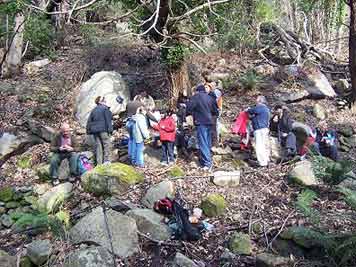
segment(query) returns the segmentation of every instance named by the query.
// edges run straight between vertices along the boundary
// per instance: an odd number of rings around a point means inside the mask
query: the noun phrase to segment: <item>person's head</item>
[[[326,121],[323,120],[319,122],[318,126],[320,130],[326,131],[328,129],[328,125]]]
[[[70,135],[70,131],[71,131],[70,127],[68,123],[62,123],[60,129],[60,133],[61,131],[62,136],[67,137],[71,136]]]
[[[256,98],[256,103],[259,104],[267,104],[266,98],[264,96],[260,95]]]
[[[106,104],[106,101],[104,96],[98,96],[97,98],[96,96],[95,102],[97,105],[102,104]]]
[[[146,115],[147,112],[144,106],[141,106],[137,108],[137,113],[135,114],[141,114]]]
[[[207,93],[208,91],[208,93],[213,91],[215,87],[214,82],[210,82],[212,83],[205,83],[205,86],[204,84],[206,91]]]
[[[203,84],[199,84],[196,88],[196,92],[206,92],[206,88]]]

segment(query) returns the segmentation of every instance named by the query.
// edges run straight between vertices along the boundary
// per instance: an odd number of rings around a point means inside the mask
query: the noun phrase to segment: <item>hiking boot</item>
[[[212,166],[208,167],[209,166],[205,166],[201,169],[206,172],[211,172],[212,170]]]
[[[70,176],[68,179],[69,182],[74,183],[77,179],[78,178],[74,176]]]
[[[161,162],[161,165],[165,167],[167,167],[169,164],[166,162]]]

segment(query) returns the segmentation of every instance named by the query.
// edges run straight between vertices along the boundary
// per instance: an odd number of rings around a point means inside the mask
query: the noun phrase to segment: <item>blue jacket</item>
[[[98,104],[91,112],[87,122],[87,128],[86,126],[87,134],[94,134],[103,132],[112,133],[113,131],[112,117],[112,113],[108,107],[104,105],[100,104]]]
[[[216,101],[213,97],[210,96],[205,92],[198,91],[195,95],[192,96],[190,100],[187,104],[187,110],[186,108],[187,115],[192,115],[194,120],[194,124],[197,125],[212,125],[213,123],[213,116],[217,116],[218,114],[218,109]]]
[[[270,118],[270,111],[268,107],[264,104],[257,104],[256,106],[247,110],[248,114],[249,113],[252,124],[254,130],[257,130],[265,128],[269,128]]]

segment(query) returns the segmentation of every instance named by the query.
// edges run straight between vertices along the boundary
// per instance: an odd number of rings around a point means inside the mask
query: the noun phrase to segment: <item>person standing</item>
[[[53,155],[50,161],[50,177],[51,175],[53,185],[59,185],[58,174],[58,170],[62,160],[67,159],[69,160],[70,173],[73,177],[77,175],[77,167],[76,160],[77,162],[77,157],[75,152],[78,151],[78,146],[76,140],[70,131],[71,131],[70,126],[66,123],[62,123],[60,130],[51,141],[51,145],[50,149]]]
[[[175,121],[172,115],[173,115],[173,111],[171,110],[166,110],[163,114],[163,118],[160,120],[158,124],[153,127],[159,131],[159,135],[162,146],[162,153],[161,164],[165,166],[169,165],[174,164],[175,160],[174,153],[174,147],[176,136],[176,126]]]
[[[110,163],[111,155],[111,142],[110,138],[113,131],[112,114],[109,107],[106,104],[105,97],[99,96],[95,100],[96,106],[91,112],[87,122],[87,128],[86,126],[87,134],[93,135],[95,142],[95,148],[94,155],[95,153],[96,164],[105,164]]]
[[[218,115],[218,110],[217,105],[215,99],[209,96],[204,85],[201,84],[197,86],[195,95],[193,95],[187,105],[186,111],[188,115],[192,115],[193,117],[197,132],[198,143],[200,151],[200,163],[201,167],[205,170],[211,170],[212,166],[211,148],[212,144],[211,135],[211,128],[213,124],[213,117]]]
[[[255,147],[257,159],[260,166],[264,167],[267,166],[270,160],[269,132],[270,112],[269,108],[267,107],[266,98],[263,96],[258,96],[256,100],[256,104],[253,108],[248,108],[247,111],[249,114],[254,132],[256,147]]]

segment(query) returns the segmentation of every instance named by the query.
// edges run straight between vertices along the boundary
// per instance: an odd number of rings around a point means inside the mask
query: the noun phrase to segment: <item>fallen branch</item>
[[[284,226],[285,227],[288,220],[291,216],[295,214],[295,213],[294,209],[292,212],[290,212],[284,221],[282,225],[277,233],[272,239],[267,246],[267,250],[268,249],[272,248],[272,244],[282,232],[284,230]]]

